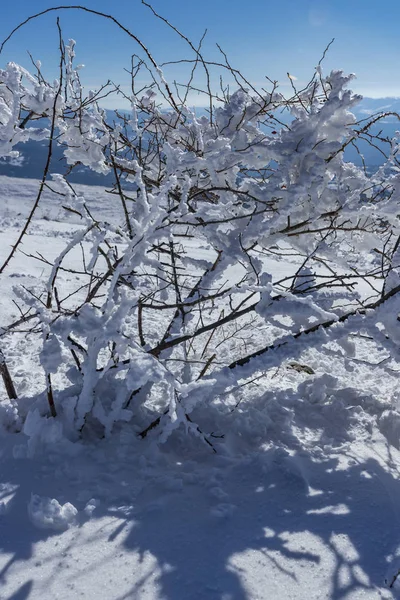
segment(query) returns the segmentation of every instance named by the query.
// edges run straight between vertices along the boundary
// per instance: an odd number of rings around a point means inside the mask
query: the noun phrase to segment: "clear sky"
[[[288,90],[287,71],[296,76],[299,86],[309,80],[324,49],[331,39],[335,40],[324,63],[325,69],[338,68],[358,75],[352,89],[371,97],[400,96],[400,0],[271,0],[152,0],[153,7],[165,16],[196,44],[207,27],[208,33],[203,47],[205,55],[212,59],[222,60],[214,43],[219,43],[227,54],[232,65],[241,70],[253,84],[264,85],[264,74],[281,82],[282,93]],[[139,50],[134,42],[114,25],[100,18],[77,11],[60,11],[64,39],[73,38],[77,41],[77,61],[86,65],[82,78],[88,87],[96,88],[108,78],[121,83],[128,93],[128,80],[124,69],[129,67],[131,54]],[[191,51],[166,25],[157,20],[139,0],[85,0],[84,6],[111,14],[119,20],[147,45],[158,62],[194,57]],[[56,77],[57,47],[56,13],[51,13],[26,25],[9,41],[0,57],[0,65],[13,61],[31,67],[27,51],[42,62],[44,72],[50,77]],[[0,26],[0,39],[4,39],[17,24],[32,14],[56,5],[48,0],[0,0],[4,4]],[[164,72],[168,79],[184,80],[182,67],[171,67]],[[193,96],[192,102],[202,105],[204,101]],[[123,101],[116,101],[119,106],[124,107]],[[114,99],[108,106],[117,104]]]

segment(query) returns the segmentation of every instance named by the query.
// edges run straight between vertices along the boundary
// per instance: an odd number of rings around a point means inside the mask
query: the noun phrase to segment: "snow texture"
[[[71,526],[75,523],[78,511],[72,504],[68,502],[62,505],[55,499],[53,499],[32,494],[31,500],[28,505],[28,513],[31,521],[37,528],[60,531],[64,530]]]

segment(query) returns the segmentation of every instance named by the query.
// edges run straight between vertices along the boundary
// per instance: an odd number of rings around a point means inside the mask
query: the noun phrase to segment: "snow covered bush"
[[[13,63],[0,72],[0,156],[12,156],[16,143],[30,139],[49,140],[48,162],[30,218],[39,203],[44,186],[52,186],[67,212],[80,217],[80,224],[55,263],[43,289],[18,291],[42,330],[41,362],[46,378],[48,400],[53,416],[63,416],[71,431],[80,432],[86,427],[101,435],[109,435],[118,421],[130,421],[143,438],[150,432],[163,442],[181,424],[214,448],[213,437],[202,429],[201,416],[210,404],[223,405],[223,397],[299,355],[303,346],[335,343],[351,354],[353,336],[369,336],[383,348],[387,362],[398,353],[400,337],[399,212],[400,174],[397,156],[399,139],[387,140],[387,162],[374,175],[344,160],[344,150],[361,139],[375,143],[369,128],[385,115],[358,122],[351,111],[361,98],[347,89],[353,77],[334,70],[326,76],[319,65],[309,83],[286,99],[272,82],[270,92],[256,89],[228,63],[209,63],[194,46],[193,70],[183,93],[174,93],[148,51],[132,61],[131,112],[118,114],[112,124],[99,104],[103,91],[85,93],[74,61],[75,43],[71,40],[61,51],[60,78],[51,85],[41,75],[33,75]],[[114,173],[116,183],[109,196],[120,216],[111,224],[100,214],[93,213],[65,176],[54,176],[49,184],[52,147],[61,143],[69,170],[80,164],[100,173]],[[191,109],[186,98],[195,84],[195,69],[219,69],[235,78],[237,90],[214,93],[208,85],[205,90],[207,112]],[[67,259],[80,252],[81,262],[65,288],[65,273],[72,273]],[[151,73],[150,84],[138,91],[137,80],[142,70]],[[67,401],[61,399],[54,379],[71,390]],[[28,124],[38,118],[47,117],[48,127],[39,129]],[[14,247],[0,271],[5,269],[15,254]],[[29,219],[17,242],[17,247],[29,225]]]

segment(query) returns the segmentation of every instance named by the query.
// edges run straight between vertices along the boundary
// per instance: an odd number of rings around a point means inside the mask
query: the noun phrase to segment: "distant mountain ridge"
[[[24,144],[19,144],[16,148],[21,154],[20,159],[0,159],[0,175],[5,175],[13,177],[36,179],[41,177],[47,154],[47,142],[35,142],[31,141]],[[353,111],[357,119],[367,119],[373,115],[383,112],[392,112],[400,115],[400,98],[392,97],[373,98],[365,97]],[[114,184],[114,177],[111,173],[105,176],[91,171],[85,167],[77,167],[69,176],[70,182],[92,185],[102,185],[109,186]],[[373,171],[385,160],[381,152],[366,142],[360,141],[358,147],[363,156],[368,170]],[[400,129],[400,122],[395,115],[387,117],[372,127],[371,131],[376,134],[380,133],[381,137],[392,138],[396,131]],[[53,152],[52,172],[64,173],[66,169],[65,160],[63,156],[63,148],[55,146]],[[362,159],[355,148],[349,147],[345,152],[346,159],[358,165],[362,165]],[[111,123],[117,120],[114,110],[106,110],[107,120]],[[206,109],[196,108],[197,115],[206,114]],[[118,112],[127,114],[126,109]],[[40,121],[36,121],[37,126],[42,125]]]
[[[400,97],[390,97],[374,98],[364,97],[360,104],[354,108],[354,112],[358,118],[367,117],[377,113],[389,111],[396,112],[400,115]]]

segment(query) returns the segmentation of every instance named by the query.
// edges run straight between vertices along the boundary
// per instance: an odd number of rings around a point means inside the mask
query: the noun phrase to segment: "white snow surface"
[[[62,505],[55,499],[53,498],[42,497],[32,493],[31,499],[28,505],[28,510],[29,516],[33,525],[39,528],[57,530],[64,530],[73,525],[78,511],[72,504],[68,502]]]
[[[216,455],[196,438],[178,430],[163,446],[157,446],[151,435],[142,441],[132,423],[123,423],[109,439],[71,441],[64,435],[62,422],[46,417],[38,409],[45,385],[36,350],[38,342],[34,335],[17,334],[2,335],[0,343],[17,388],[19,415],[29,414],[22,428],[15,426],[16,405],[9,401],[0,381],[0,600],[130,600],[267,600],[271,599],[344,600],[400,598],[400,582],[394,581],[400,569],[400,414],[398,410],[398,376],[394,365],[392,375],[381,367],[367,340],[358,342],[352,359],[340,348],[326,351],[307,349],[295,360],[312,368],[315,374],[297,371],[288,364],[270,372],[218,409],[211,405],[201,421],[203,429],[225,435],[215,439]],[[50,260],[59,254],[79,224],[56,203],[54,195],[46,194],[21,248],[0,279],[0,327],[19,318],[13,289],[16,284],[31,285],[48,273],[51,267],[28,256],[38,252]],[[37,182],[0,177],[0,261],[15,241],[37,191]],[[111,220],[116,217],[108,194],[99,188],[85,188],[86,201]],[[63,280],[68,291],[68,273]]]

